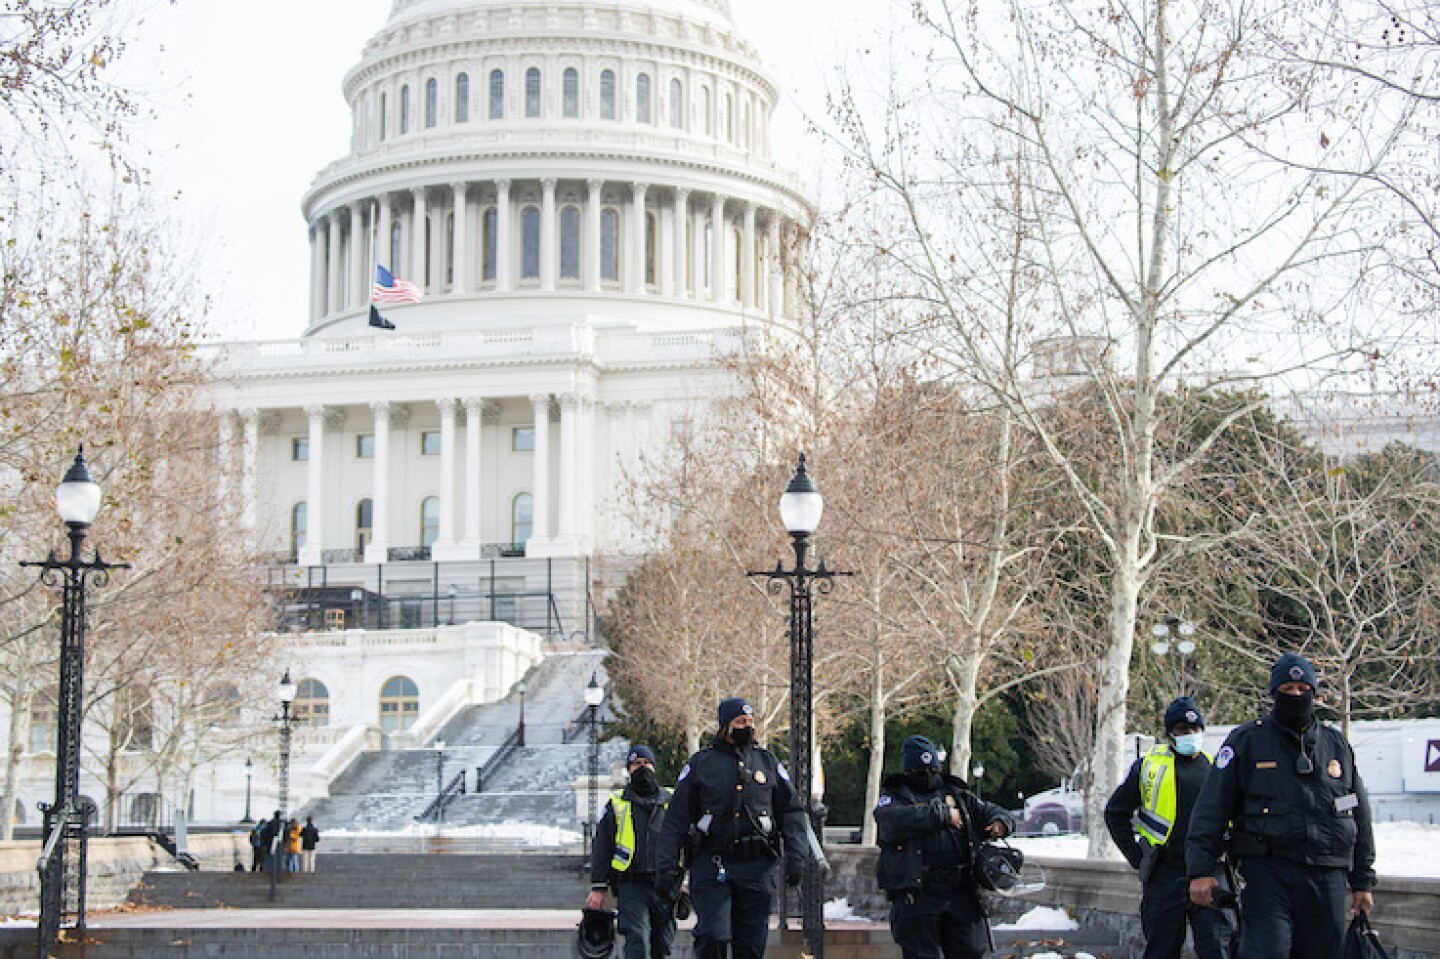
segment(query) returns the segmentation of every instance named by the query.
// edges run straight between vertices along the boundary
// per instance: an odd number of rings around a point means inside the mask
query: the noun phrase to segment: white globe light
[[[823,499],[816,485],[806,469],[805,458],[802,454],[795,472],[780,499],[779,507],[783,525],[789,533],[813,533],[818,526],[823,512]]]
[[[56,504],[58,512],[64,522],[71,525],[87,526],[92,523],[101,504],[101,488],[93,481],[83,457],[83,445],[56,490]]]

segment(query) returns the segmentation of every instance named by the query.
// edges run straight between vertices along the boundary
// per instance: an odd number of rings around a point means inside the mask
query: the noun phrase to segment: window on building
[[[292,461],[297,462],[304,462],[309,460],[309,437],[292,437]]]
[[[432,496],[426,498],[422,501],[420,513],[420,521],[421,547],[430,548],[438,538],[440,505],[438,497]]]
[[[526,451],[533,451],[535,447],[535,432],[533,427],[512,427],[512,450],[521,452]]]
[[[704,225],[703,237],[702,262],[701,266],[704,288],[712,288],[713,245],[716,240],[712,222],[708,221]]]
[[[512,501],[511,520],[511,543],[522,547],[533,534],[533,496],[528,493],[521,493],[516,495]]]
[[[691,437],[693,430],[693,425],[691,420],[687,418],[677,418],[670,421],[670,438],[672,442],[678,442],[686,440]]]
[[[521,250],[522,254],[521,275],[522,280],[534,280],[539,278],[540,270],[540,209],[534,206],[526,206],[521,213]]]
[[[208,688],[206,698],[211,720],[220,724],[235,725],[241,722],[241,694],[239,689],[234,683],[217,683]]]
[[[525,86],[525,117],[530,118],[537,118],[541,116],[541,74],[539,68],[531,67],[526,71]]]
[[[40,753],[55,753],[57,749],[58,735],[58,710],[54,690],[37,694],[31,704],[30,715],[29,752],[33,754]]]
[[[482,280],[487,281],[495,281],[497,277],[497,250],[496,246],[498,237],[498,212],[496,208],[491,207],[484,210],[482,217],[483,221],[482,234]]]
[[[298,684],[296,696],[292,704],[292,712],[301,727],[316,728],[328,726],[330,713],[328,688],[318,679],[305,678]]]
[[[441,452],[441,433],[438,431],[421,431],[421,455],[426,456],[438,456]]]
[[[151,749],[154,741],[153,707],[148,694],[134,687],[121,686],[112,698],[113,718],[113,728],[120,747],[126,750],[135,751]]]
[[[636,118],[638,122],[647,124],[651,122],[651,86],[650,75],[641,72],[636,79]]]
[[[362,553],[373,539],[373,501],[367,498],[359,501],[356,507],[356,522],[355,548]]]
[[[601,214],[601,280],[608,282],[618,282],[619,276],[619,212],[613,208],[605,208]]]
[[[386,681],[382,687],[380,698],[380,725],[382,733],[387,735],[404,731],[414,724],[419,715],[419,698],[418,687],[413,680],[404,676],[396,676]]]
[[[611,70],[607,69],[601,72],[600,81],[600,119],[612,120],[616,119],[615,92],[615,73]]]
[[[742,249],[741,234],[738,228],[733,228],[730,232],[730,239],[731,249],[733,289],[734,297],[738,299],[744,287],[741,279],[742,261]]]
[[[659,227],[657,214],[653,212],[647,212],[645,216],[645,283],[649,286],[656,286],[658,273],[658,237]]]
[[[438,83],[435,78],[431,78],[426,81],[425,92],[425,128],[432,128],[436,126],[438,115]]]
[[[568,118],[579,118],[579,78],[578,71],[574,68],[568,68],[563,72],[562,87],[562,101],[563,117]]]
[[[383,141],[387,138],[388,112],[388,97],[385,92],[381,92],[379,98],[379,140]]]
[[[505,93],[504,74],[502,70],[491,70],[489,84],[489,119],[498,120],[504,118],[504,107]]]
[[[444,267],[444,285],[453,287],[454,279],[454,243],[448,241],[455,236],[454,227],[454,215],[452,211],[446,215],[445,228],[445,237],[447,241],[444,245],[445,260]]]
[[[308,529],[308,510],[307,503],[302,501],[292,506],[290,544],[292,556],[297,555],[299,551],[306,546]]]
[[[408,132],[409,124],[409,97],[410,89],[408,85],[402,85],[400,92],[400,100],[399,133],[403,135]]]
[[[742,103],[741,145],[748,149],[751,144],[751,134],[750,129],[751,121],[750,102],[747,100]]]
[[[356,436],[356,457],[364,459],[374,458],[375,449],[375,439],[374,434],[360,434]]]
[[[735,138],[733,107],[733,98],[731,94],[726,93],[723,100],[723,111],[720,126],[724,131],[727,143],[735,143]]]
[[[560,212],[560,279],[565,280],[580,280],[580,233],[581,217],[579,207],[566,205]]]
[[[704,119],[704,130],[706,136],[714,136],[714,126],[712,110],[712,97],[711,90],[706,86],[702,86],[701,91],[701,98],[702,102],[701,107]]]
[[[684,108],[683,85],[679,79],[673,79],[670,83],[670,100],[669,104],[670,124],[674,129],[682,129],[684,125]]]
[[[469,80],[468,73],[462,72],[456,76],[455,85],[455,123],[468,123]]]

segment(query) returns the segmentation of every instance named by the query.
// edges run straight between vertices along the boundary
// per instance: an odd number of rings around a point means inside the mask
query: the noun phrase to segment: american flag
[[[399,277],[394,276],[384,267],[376,264],[375,282],[372,289],[372,302],[395,303],[419,302],[423,297],[423,291],[414,283]]]

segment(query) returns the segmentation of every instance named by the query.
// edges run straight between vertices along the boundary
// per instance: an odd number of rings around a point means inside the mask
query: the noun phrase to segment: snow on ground
[[[993,926],[994,930],[998,932],[1002,931],[1039,930],[1045,931],[1076,930],[1080,928],[1078,922],[1070,916],[1066,910],[1052,907],[1037,907],[1028,911],[1013,923]]]
[[[842,897],[825,903],[823,909],[823,918],[828,921],[850,921],[867,922],[872,921],[866,916],[856,914],[846,898]]]
[[[1407,822],[1386,822],[1373,825],[1377,851],[1375,869],[1381,877],[1440,878],[1440,826]],[[1028,855],[1062,858],[1086,858],[1088,839],[1080,834],[1066,836],[1016,838],[1010,842]]]

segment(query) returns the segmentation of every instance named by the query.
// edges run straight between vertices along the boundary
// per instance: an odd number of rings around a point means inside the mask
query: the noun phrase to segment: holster
[[[1261,857],[1269,855],[1269,851],[1266,841],[1262,836],[1240,829],[1232,829],[1226,849],[1229,854],[1236,858]]]

